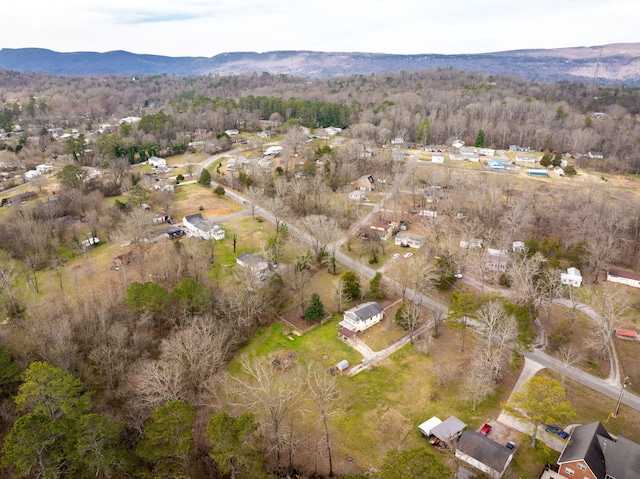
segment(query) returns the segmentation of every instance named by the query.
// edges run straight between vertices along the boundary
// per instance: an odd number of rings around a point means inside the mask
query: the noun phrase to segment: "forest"
[[[275,334],[282,315],[293,310],[315,322],[363,300],[405,300],[407,287],[450,303],[452,320],[472,313],[489,325],[499,317],[509,328],[493,331],[501,343],[472,368],[483,380],[475,384],[457,382],[453,364],[465,369],[465,355],[448,367],[429,355],[441,337],[458,338],[459,328],[446,332],[437,314],[408,301],[396,315],[398,329],[412,334],[421,319],[434,322],[429,334],[411,346],[441,389],[464,397],[469,419],[476,420],[494,403],[514,361],[505,344],[531,345],[534,318],[552,316],[552,301],[566,293],[554,278],[573,265],[596,291],[608,267],[640,268],[640,206],[636,182],[640,167],[639,91],[566,83],[535,83],[511,77],[442,69],[312,80],[271,74],[197,77],[58,77],[0,71],[0,189],[21,187],[21,173],[50,163],[56,174],[26,183],[40,199],[1,209],[0,284],[0,436],[3,440],[0,477],[363,477],[368,465],[333,465],[333,457],[359,458],[333,436],[350,428],[348,403],[360,397],[327,364],[303,360],[304,340]],[[372,209],[345,200],[354,180],[372,174],[381,188],[369,195],[384,203],[386,218],[399,223],[415,210],[429,209],[438,214],[412,219],[428,241],[408,266],[382,272],[402,287],[400,295],[336,262],[338,251],[376,268],[398,250],[378,239],[363,241],[351,231]],[[428,165],[394,159],[390,143],[400,137],[409,157],[449,146],[454,140],[505,151],[515,144],[568,161],[579,173],[560,182],[531,181],[512,174],[494,174],[467,164]],[[197,211],[226,218],[245,210],[245,216],[228,220],[225,240],[149,240],[155,232],[154,213],[163,213],[177,219]],[[403,464],[428,464],[429,477],[451,477],[452,457],[416,447],[393,448],[380,439],[373,447],[378,459],[371,473],[383,479],[398,477]],[[456,246],[479,237],[491,248],[507,250],[520,239],[527,251],[501,276],[493,278],[484,261],[486,251]],[[589,361],[609,367],[613,323],[590,326]],[[276,272],[266,280],[234,265],[239,252],[261,253]],[[485,285],[508,287],[509,299],[452,288],[462,270]],[[601,306],[617,324],[638,304],[613,292]],[[551,336],[551,347],[563,351],[581,326],[573,319]],[[268,170],[257,166],[271,140],[282,146],[278,166]],[[153,156],[176,162],[175,172],[152,176],[147,161]],[[340,345],[324,361],[359,358]],[[229,157],[254,161],[240,172],[229,168]],[[339,142],[319,136],[327,126],[341,129]],[[243,195],[245,205],[231,200],[231,190]],[[239,130],[244,142],[235,142],[230,130]],[[471,347],[493,343],[469,338]],[[275,342],[269,356],[256,353]],[[100,246],[87,247],[88,239],[100,238]],[[259,135],[266,130],[274,131],[274,141]],[[208,158],[215,160],[200,172],[199,165]],[[477,384],[491,384],[486,395]]]

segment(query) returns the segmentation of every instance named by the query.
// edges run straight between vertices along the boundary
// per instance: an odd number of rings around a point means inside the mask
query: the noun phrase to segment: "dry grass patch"
[[[242,211],[244,208],[236,202],[225,197],[219,197],[213,193],[212,189],[195,184],[186,185],[180,186],[180,191],[176,196],[176,200],[172,207],[177,216],[180,217],[200,212],[205,217],[210,218],[222,216]],[[203,210],[198,210],[201,205]]]

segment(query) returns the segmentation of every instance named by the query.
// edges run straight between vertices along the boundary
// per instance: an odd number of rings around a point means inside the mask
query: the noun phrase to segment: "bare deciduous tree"
[[[307,368],[307,381],[309,390],[311,395],[314,399],[325,433],[325,442],[329,466],[329,476],[333,477],[333,463],[331,447],[331,440],[328,420],[337,413],[335,406],[338,396],[336,377],[329,374],[317,365],[310,363]]]
[[[279,471],[282,452],[288,436],[287,421],[296,410],[302,398],[304,384],[299,373],[297,365],[292,364],[285,368],[280,361],[266,357],[244,357],[241,361],[243,375],[230,377],[230,382],[235,386],[234,391],[240,401],[238,405],[247,408],[264,421],[268,428],[267,433],[273,456],[275,470]]]

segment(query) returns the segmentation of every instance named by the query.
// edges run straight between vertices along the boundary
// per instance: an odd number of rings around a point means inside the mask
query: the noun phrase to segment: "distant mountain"
[[[640,42],[588,47],[522,50],[475,54],[450,55],[432,54],[403,55],[375,53],[291,51],[223,53],[210,58],[202,57],[173,57],[130,53],[125,51],[60,53],[40,48],[0,49],[0,69],[65,76],[134,75],[164,74],[186,76],[217,74],[238,74],[256,72],[284,73],[304,77],[324,77],[434,68],[453,68],[494,74],[508,74],[536,81],[566,81],[596,82],[601,85],[640,86]]]

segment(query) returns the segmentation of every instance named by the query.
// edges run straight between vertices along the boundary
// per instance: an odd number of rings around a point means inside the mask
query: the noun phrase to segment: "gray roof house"
[[[339,323],[340,326],[354,332],[362,331],[367,329],[382,320],[384,313],[383,309],[377,302],[368,302],[349,309],[344,312],[344,317],[343,321]]]
[[[506,445],[498,443],[487,437],[483,436],[477,432],[472,430],[465,430],[460,437],[456,446],[455,456],[466,462],[477,469],[483,472],[493,479],[500,479],[506,470],[513,457],[515,450],[507,447]]]
[[[239,266],[249,269],[253,273],[257,275],[261,278],[264,277],[268,269],[268,263],[261,255],[245,252],[240,254],[236,257],[236,261]]]
[[[576,477],[594,477],[598,479],[634,479],[640,477],[640,444],[622,436],[615,437],[610,435],[599,421],[575,427],[566,446],[558,460],[559,474],[564,477],[572,479]]]
[[[225,236],[225,232],[221,225],[212,219],[206,219],[199,213],[191,215],[183,217],[183,224],[185,227],[187,235],[201,238],[206,240],[211,239],[222,240]]]

